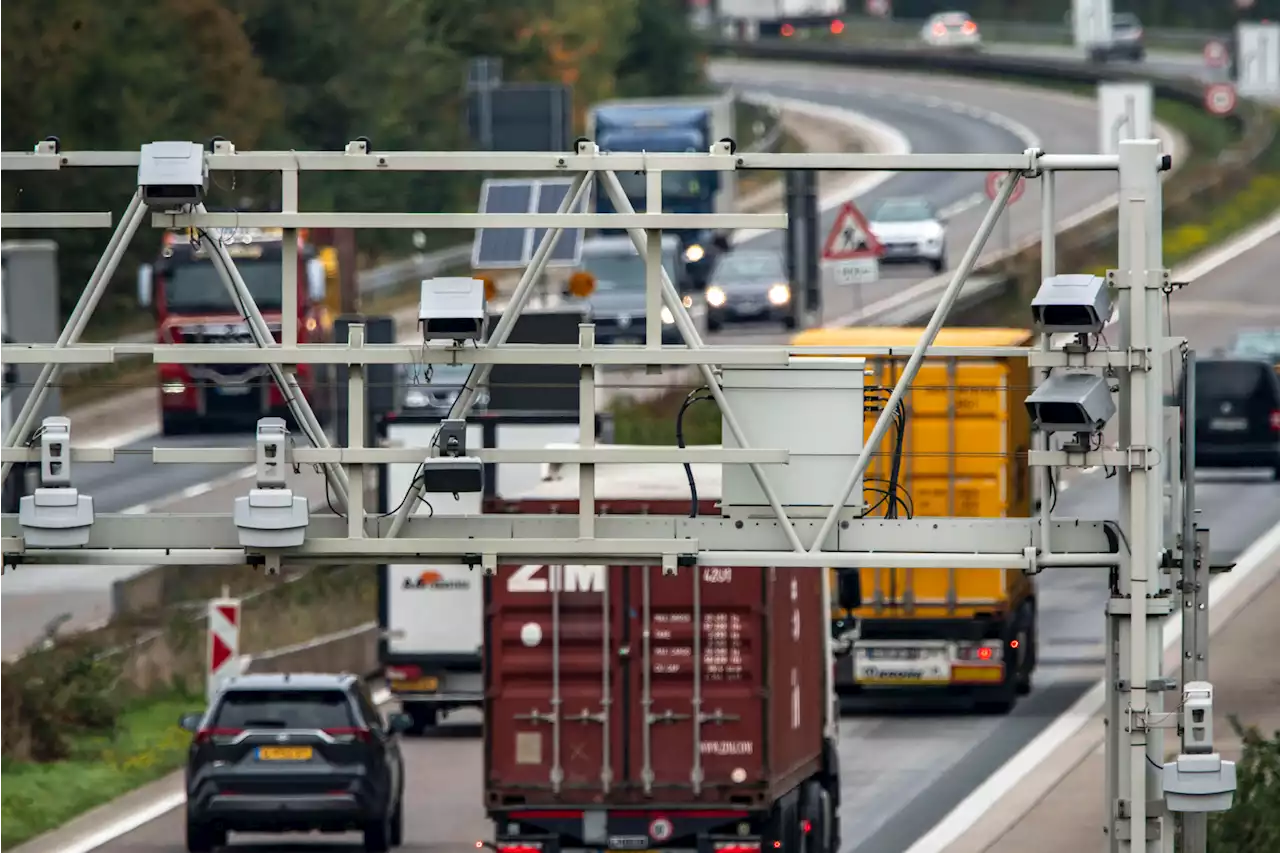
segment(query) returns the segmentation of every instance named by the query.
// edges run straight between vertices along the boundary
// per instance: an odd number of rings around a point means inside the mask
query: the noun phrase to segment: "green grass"
[[[619,444],[658,445],[674,446],[676,442],[676,418],[681,405],[688,393],[686,389],[675,389],[653,400],[638,401],[630,398],[617,398],[609,408],[614,416],[615,442]],[[719,444],[721,439],[721,419],[718,407],[713,400],[704,400],[691,405],[684,414],[682,428],[686,445]]]
[[[128,707],[120,718],[115,736],[87,735],[75,738],[72,757],[64,761],[42,764],[6,760],[0,770],[2,809],[0,848],[10,849],[182,766],[191,736],[176,725],[181,714],[202,708],[202,700],[173,696]]]

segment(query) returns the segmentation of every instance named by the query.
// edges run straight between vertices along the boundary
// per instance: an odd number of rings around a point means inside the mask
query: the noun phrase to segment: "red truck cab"
[[[139,271],[139,302],[155,305],[158,343],[253,343],[244,311],[228,292],[211,257],[207,237],[195,240],[182,233],[166,232],[160,259]],[[159,364],[158,368],[160,408],[164,435],[193,431],[198,424],[217,423],[249,429],[262,416],[281,416],[291,421],[286,402],[265,365],[221,364]],[[223,242],[277,342],[281,340],[282,277],[281,273],[283,232],[278,229],[239,229]],[[298,259],[298,343],[328,342],[332,336],[332,318],[325,302],[326,270],[314,247],[300,231]],[[299,386],[323,422],[328,406],[326,373],[320,366],[301,364],[295,369]]]

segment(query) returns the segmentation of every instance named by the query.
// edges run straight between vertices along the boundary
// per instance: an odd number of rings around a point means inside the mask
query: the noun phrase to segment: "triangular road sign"
[[[826,261],[850,260],[859,258],[878,257],[882,254],[882,246],[872,233],[867,220],[851,200],[844,204],[835,220],[824,245],[822,259]]]

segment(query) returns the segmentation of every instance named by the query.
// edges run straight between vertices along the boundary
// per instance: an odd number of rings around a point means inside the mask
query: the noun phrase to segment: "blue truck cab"
[[[714,141],[713,114],[709,107],[617,105],[597,107],[593,110],[595,141],[602,152],[659,152],[664,153],[707,152]],[[663,213],[714,213],[720,177],[716,171],[702,172],[663,172]],[[729,249],[725,235],[712,230],[683,230],[674,232],[680,241],[684,268],[684,282],[674,282],[684,289],[704,289],[718,256]],[[646,178],[644,174],[619,172],[618,177],[634,209],[644,211],[646,203]],[[608,193],[598,188],[595,194],[595,210],[602,213],[616,212]],[[601,229],[601,235],[621,233],[613,229]]]

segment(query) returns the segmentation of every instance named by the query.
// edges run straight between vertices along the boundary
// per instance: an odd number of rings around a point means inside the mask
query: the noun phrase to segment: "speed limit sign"
[[[870,16],[883,18],[888,17],[891,13],[891,5],[890,0],[866,0],[866,14]]]
[[[1229,58],[1227,46],[1223,42],[1216,40],[1211,40],[1205,44],[1203,55],[1206,65],[1212,68],[1220,68],[1225,67],[1228,63]]]
[[[1233,85],[1223,83],[1211,85],[1206,88],[1204,100],[1206,109],[1212,114],[1221,116],[1231,113],[1236,105],[1236,94]]]

